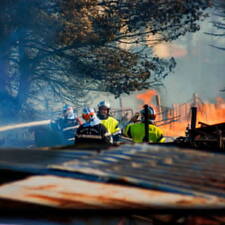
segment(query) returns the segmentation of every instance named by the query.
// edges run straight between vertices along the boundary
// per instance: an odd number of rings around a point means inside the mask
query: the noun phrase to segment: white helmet
[[[87,121],[88,120],[96,116],[95,113],[94,109],[89,107],[85,107],[83,108],[82,117],[86,120],[87,117]]]
[[[97,117],[93,108],[87,107],[86,106],[83,110],[82,114],[82,118],[87,122],[89,122],[89,125],[93,126],[99,124],[100,122],[100,121]]]
[[[102,101],[100,101],[98,105],[97,104],[98,108],[102,107],[106,107],[106,108],[110,109],[110,103],[104,100]]]
[[[72,106],[66,105],[63,107],[63,112],[65,117],[68,119],[75,119],[76,115],[75,114]]]

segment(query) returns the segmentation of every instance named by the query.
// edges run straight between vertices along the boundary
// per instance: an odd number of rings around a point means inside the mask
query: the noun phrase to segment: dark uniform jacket
[[[100,123],[101,124],[99,124],[92,126],[86,126],[86,124],[81,125],[77,130],[75,137],[75,143],[85,143],[104,144],[110,144],[111,142],[111,136],[109,132],[108,134],[108,131],[105,126]]]

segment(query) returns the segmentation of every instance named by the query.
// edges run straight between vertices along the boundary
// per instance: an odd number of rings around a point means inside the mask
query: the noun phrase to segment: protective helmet
[[[68,119],[75,119],[76,115],[75,114],[72,106],[66,105],[63,107],[63,112],[64,116]]]
[[[67,111],[68,108],[73,107],[67,104],[66,103],[63,107],[63,111]]]
[[[110,106],[109,102],[108,102],[104,100],[102,101],[100,101],[98,105],[97,104],[98,108],[105,107],[105,108],[110,109]]]
[[[156,119],[156,115],[155,111],[151,106],[147,106],[148,118],[150,120],[155,120]],[[145,109],[144,109],[140,111],[142,119],[144,119],[145,115]]]
[[[93,108],[85,107],[83,110],[82,114],[82,118],[87,121],[91,121],[90,120],[95,118],[96,116],[95,112]]]

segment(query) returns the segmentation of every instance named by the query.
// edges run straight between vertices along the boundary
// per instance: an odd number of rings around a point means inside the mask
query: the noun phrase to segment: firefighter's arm
[[[117,135],[121,134],[121,130],[118,126],[117,124],[113,133],[113,135]]]
[[[138,113],[137,111],[132,118],[131,118],[129,122],[132,123],[133,121],[133,123],[137,122],[140,115],[139,111]]]
[[[82,125],[82,122],[78,116],[76,119],[76,120],[79,125]]]
[[[164,143],[166,140],[166,138],[164,138],[163,133],[161,129],[157,127],[157,129],[158,137],[159,137],[157,142],[162,143]]]
[[[131,125],[133,124],[128,124],[123,130],[123,134],[126,136],[131,138],[131,131],[130,133]]]
[[[113,136],[118,135],[122,134],[121,133],[121,129],[118,127],[119,123],[115,118],[113,121],[114,122],[114,126],[112,134]]]

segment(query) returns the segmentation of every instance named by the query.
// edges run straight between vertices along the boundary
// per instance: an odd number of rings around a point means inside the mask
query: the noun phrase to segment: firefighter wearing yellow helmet
[[[119,123],[116,119],[111,116],[110,117],[109,111],[110,113],[110,106],[109,102],[105,101],[100,101],[98,105],[97,104],[98,110],[97,115],[99,119],[100,119],[102,124],[106,127],[109,133],[113,136],[113,140],[118,142],[121,132],[120,128],[118,127]]]
[[[134,142],[139,143],[146,142],[157,143],[161,143],[166,141],[163,137],[163,133],[161,129],[153,124],[154,119],[155,121],[156,116],[155,112],[153,108],[147,105],[145,105],[143,110],[140,111],[141,119],[141,121],[136,123],[131,123],[126,126],[124,130],[124,135],[130,137]]]

